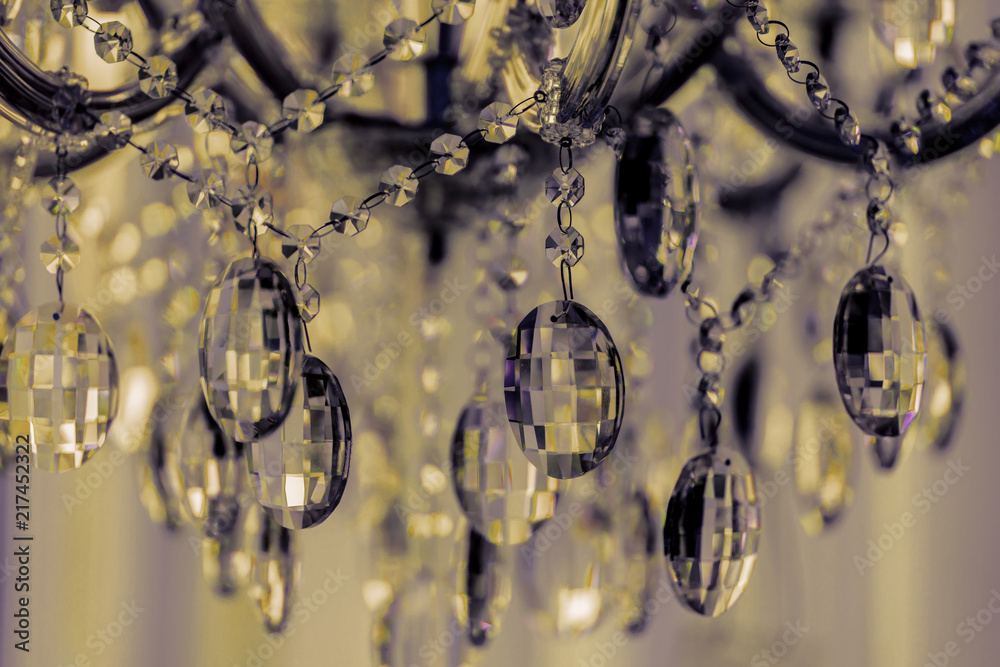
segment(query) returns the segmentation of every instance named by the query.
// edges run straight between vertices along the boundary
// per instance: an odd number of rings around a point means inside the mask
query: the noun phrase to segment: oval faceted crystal
[[[893,437],[900,435],[915,419],[920,408],[926,356],[924,328],[913,292],[902,278],[892,269],[877,265],[859,270],[847,284],[841,297],[834,323],[833,342],[836,379],[846,409],[861,430],[872,436]]]
[[[264,259],[242,258],[232,262],[208,296],[201,324],[199,356],[202,386],[210,411],[227,435],[236,441],[248,442],[263,437],[277,430],[287,414],[296,388],[303,355],[301,323],[290,283],[274,263]]]
[[[115,358],[109,339],[96,320],[82,308],[53,303],[26,314],[9,332],[0,357],[0,418],[6,438],[5,448],[12,452],[18,444],[28,445],[32,465],[42,470],[59,472],[77,468],[93,456],[103,444],[117,409],[118,376]]]
[[[669,501],[663,535],[665,553],[672,586],[679,599],[690,609],[705,616],[717,617],[733,606],[742,594],[748,582],[756,560],[760,530],[760,511],[753,477],[745,460],[737,451],[728,448],[696,455],[685,464]]]
[[[514,330],[505,364],[505,399],[508,418],[518,444],[530,462],[551,477],[563,479],[578,477],[597,467],[612,451],[621,426],[624,409],[624,380],[620,356],[605,325],[587,308],[573,301],[554,301],[539,306],[529,313]]]
[[[301,378],[288,415],[279,430],[264,438],[249,444],[248,462],[258,501],[270,517],[284,527],[300,529],[319,524],[331,514],[340,502],[348,479],[352,439],[350,416],[346,399],[338,380],[323,362],[313,356],[305,356]]]
[[[665,109],[645,109],[636,114],[632,130],[628,133],[616,173],[616,190],[615,223],[620,255],[627,276],[638,291],[649,296],[664,297],[691,272],[697,238],[697,226],[700,207],[699,179],[692,149],[678,120]]]
[[[477,397],[462,410],[452,442],[452,471],[454,486],[462,509],[482,538],[496,545],[524,543],[539,524],[552,516],[556,508],[558,483],[517,452],[503,405]]]
[[[797,415],[793,447],[795,484],[801,507],[800,521],[807,534],[814,535],[835,522],[851,502],[854,465],[853,443],[849,420],[834,396],[820,395],[802,404]]]

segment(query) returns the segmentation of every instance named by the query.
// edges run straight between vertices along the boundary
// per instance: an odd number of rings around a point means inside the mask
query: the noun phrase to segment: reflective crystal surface
[[[44,209],[53,215],[64,215],[78,210],[81,201],[79,189],[75,185],[68,177],[54,177],[42,188],[41,197],[41,203]]]
[[[806,87],[807,95],[812,103],[818,111],[826,112],[830,106],[831,94],[825,79],[819,72],[810,72],[806,77]]]
[[[554,265],[559,266],[564,262],[570,267],[575,266],[584,255],[584,237],[574,228],[569,228],[565,234],[557,228],[546,238],[545,247],[546,256]]]
[[[735,450],[726,448],[694,456],[685,464],[669,500],[663,534],[665,552],[671,584],[678,599],[690,609],[705,616],[716,617],[732,607],[742,594],[748,582],[756,560],[760,530],[760,510],[753,477],[743,456]]]
[[[864,268],[857,272],[846,285],[840,299],[834,323],[833,348],[837,383],[846,409],[860,429],[870,435],[894,437],[901,434],[916,417],[920,409],[926,358],[924,327],[913,292],[899,274],[892,269],[877,265]]]
[[[515,135],[520,116],[509,116],[513,106],[500,102],[494,102],[483,109],[479,116],[478,129],[485,131],[484,140],[493,143],[504,143]]]
[[[219,94],[209,88],[202,88],[191,94],[192,102],[185,104],[185,112],[189,123],[196,132],[203,133],[213,130],[220,122],[224,121],[226,116],[225,101]]]
[[[621,426],[624,410],[624,378],[619,354],[605,325],[587,308],[573,301],[553,301],[537,307],[524,318],[514,331],[505,365],[505,394],[507,414],[516,439],[529,461],[550,476],[563,479],[581,476],[598,466],[612,451]]]
[[[348,478],[352,440],[349,409],[339,381],[321,360],[307,355],[303,362],[301,376],[289,412],[280,429],[269,436],[249,444],[248,453],[249,470],[259,502],[269,516],[284,527],[300,529],[320,524],[332,513],[339,503],[345,489]]]
[[[273,520],[264,512],[254,508],[248,511],[247,523],[244,528],[250,541],[251,569],[250,598],[254,601],[266,631],[273,633],[281,632],[290,620],[293,607],[293,591],[298,579],[299,570],[294,533]]]
[[[897,63],[904,67],[913,68],[933,62],[937,47],[950,44],[956,17],[956,0],[921,0],[913,3],[902,0],[876,0],[873,4],[876,33],[884,44],[891,50]]]
[[[381,667],[411,667],[418,659],[420,667],[459,667],[463,664],[464,644],[461,637],[455,635],[455,627],[462,627],[455,615],[455,607],[452,597],[443,585],[427,572],[422,572],[402,588],[381,615],[377,615],[372,635],[375,664]]]
[[[306,284],[300,292],[298,302],[299,314],[303,321],[307,323],[312,321],[319,313],[321,298],[319,293],[312,285]]]
[[[395,206],[402,206],[410,202],[415,197],[420,182],[413,175],[413,169],[400,165],[394,165],[382,173],[379,186],[380,191],[387,193],[386,201]]]
[[[564,172],[561,168],[556,168],[547,178],[545,182],[545,190],[547,198],[556,206],[565,203],[570,206],[575,206],[585,194],[585,180],[578,170],[571,168]]]
[[[96,138],[99,145],[109,150],[113,150],[125,146],[132,137],[133,131],[131,118],[120,111],[111,111],[101,114],[99,123],[95,127]]]
[[[95,51],[105,61],[109,63],[115,63],[125,61],[131,53],[133,45],[131,31],[119,21],[111,21],[102,24],[94,34]]]
[[[361,207],[362,200],[355,197],[345,197],[335,201],[331,208],[330,219],[334,224],[335,231],[352,237],[366,229],[370,216],[370,210]]]
[[[839,107],[834,114],[834,123],[837,130],[843,143],[855,147],[860,145],[861,130],[856,118],[843,107]]]
[[[814,535],[838,520],[852,500],[855,465],[850,421],[834,397],[819,395],[801,404],[796,419],[793,446],[793,470],[800,507],[800,520],[807,534]]]
[[[181,499],[169,461],[168,455],[171,437],[175,437],[178,419],[175,413],[174,398],[168,393],[158,401],[151,416],[151,421],[155,424],[145,454],[145,460],[140,472],[140,499],[154,521],[165,525],[171,529],[179,527],[183,519]]]
[[[468,639],[474,646],[483,646],[499,634],[502,621],[512,597],[512,581],[511,574],[504,552],[474,528],[469,531],[466,562],[459,565],[459,618],[466,626]]]
[[[187,191],[190,202],[199,210],[206,210],[219,205],[226,192],[226,184],[224,174],[212,170],[205,170],[197,174],[194,181],[187,184]]]
[[[265,259],[240,258],[232,262],[208,295],[201,324],[199,354],[202,387],[210,410],[226,434],[235,440],[246,442],[266,436],[278,429],[288,412],[301,370],[303,350],[302,329],[291,285],[275,264]]]
[[[247,121],[240,126],[238,131],[232,138],[230,144],[231,150],[238,155],[242,153],[246,162],[264,162],[270,158],[274,143],[274,139],[266,125],[252,121]]]
[[[760,0],[747,0],[746,5],[746,11],[748,20],[757,33],[766,35],[769,31],[769,20],[767,8]]]
[[[537,4],[538,12],[552,28],[561,29],[573,25],[581,16],[587,0],[538,0]]]
[[[436,172],[446,175],[453,175],[465,168],[468,160],[469,150],[460,136],[452,134],[443,134],[432,142],[430,149],[431,158],[440,159],[435,167]]]
[[[800,59],[799,50],[788,38],[786,34],[780,34],[775,37],[775,47],[777,56],[788,72],[793,73],[798,72]]]
[[[80,262],[80,247],[68,237],[61,238],[53,236],[41,245],[40,258],[47,271],[55,275],[60,268],[65,272],[74,269]]]
[[[966,368],[956,334],[950,325],[933,319],[928,326],[927,351],[927,365],[924,406],[917,424],[926,440],[935,451],[942,452],[950,448],[963,412],[966,388]]]
[[[50,5],[50,9],[54,20],[62,26],[66,28],[82,25],[88,13],[88,4],[86,0],[51,0]]]
[[[304,261],[308,263],[318,255],[320,250],[320,237],[314,235],[314,228],[309,225],[300,224],[291,226],[284,230],[284,234],[281,238],[281,245],[282,255],[286,258],[290,258],[294,255],[300,255]]]
[[[203,577],[215,593],[222,596],[229,596],[246,589],[251,583],[253,559],[252,553],[255,531],[250,535],[246,534],[248,525],[253,530],[261,510],[257,506],[250,504],[244,507],[234,504],[228,516],[233,526],[228,531],[212,533],[208,530],[202,538],[202,547],[201,552]],[[241,479],[246,476],[245,458],[241,457],[239,462]]]
[[[637,112],[632,130],[628,134],[616,174],[615,226],[619,244],[619,253],[626,275],[637,291],[648,296],[664,297],[691,272],[697,240],[697,227],[700,208],[700,189],[694,154],[683,130],[676,118],[664,109],[646,110]]]
[[[323,123],[326,105],[318,100],[318,94],[315,90],[301,89],[290,94],[283,100],[282,113],[284,117],[294,120],[294,126],[297,131],[305,133],[311,132]]]
[[[160,141],[155,141],[148,145],[140,158],[140,164],[148,177],[154,180],[161,180],[170,176],[180,163],[176,149],[173,145]]]
[[[60,472],[77,468],[92,457],[103,444],[117,409],[118,395],[118,372],[110,341],[96,320],[85,311],[77,307],[52,303],[28,313],[9,331],[0,358],[0,419],[8,447],[12,448],[17,444],[28,444],[32,464],[38,469]]]
[[[176,66],[173,61],[161,54],[148,59],[145,66],[140,68],[138,76],[140,89],[148,96],[155,99],[163,98],[169,96],[176,87],[179,81]]]
[[[527,267],[521,258],[515,256],[501,259],[494,263],[491,267],[491,273],[494,280],[498,287],[505,292],[514,291],[521,288],[525,283],[530,275]]]
[[[482,538],[496,544],[520,544],[528,540],[537,526],[554,514],[558,497],[556,481],[531,464],[518,450],[509,426],[504,405],[478,397],[466,405],[459,417],[451,447],[453,481],[458,500],[465,514]]]
[[[253,225],[256,236],[262,236],[269,231],[268,225],[274,222],[272,196],[268,191],[252,188],[248,185],[240,188],[232,203],[232,210],[235,220],[236,227],[242,232],[246,232]]]
[[[341,57],[335,62],[332,72],[333,85],[340,85],[337,94],[342,97],[359,97],[370,91],[374,85],[374,72],[372,67],[366,65],[367,60],[360,54],[348,54]]]
[[[431,9],[438,15],[438,19],[441,23],[453,25],[463,23],[473,16],[475,5],[475,0],[431,0]]]
[[[388,56],[391,60],[404,61],[409,61],[421,55],[426,48],[426,34],[416,21],[406,18],[400,18],[393,21],[386,26],[383,41],[383,46],[391,51]]]

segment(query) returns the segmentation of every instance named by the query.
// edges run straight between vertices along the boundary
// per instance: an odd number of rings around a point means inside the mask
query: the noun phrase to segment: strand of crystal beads
[[[63,303],[63,282],[65,272],[71,270],[77,266],[80,260],[80,248],[68,235],[68,215],[79,208],[81,201],[79,190],[67,176],[66,161],[67,150],[61,146],[57,150],[57,174],[44,186],[41,198],[41,205],[55,218],[55,234],[42,244],[40,254],[42,262],[48,272],[55,275],[60,305]]]
[[[584,255],[584,237],[572,226],[572,211],[585,194],[585,179],[573,165],[572,140],[564,139],[560,144],[560,166],[547,177],[545,183],[545,193],[550,202],[557,207],[557,228],[550,233],[545,242],[545,250],[547,259],[560,268],[563,283],[564,299],[573,299],[572,278],[572,267],[576,265]]]

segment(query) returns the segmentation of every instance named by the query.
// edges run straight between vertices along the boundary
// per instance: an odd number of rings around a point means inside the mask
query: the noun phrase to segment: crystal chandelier
[[[778,659],[807,637],[794,618],[779,617],[757,604],[785,566],[774,545],[826,539],[852,512],[864,450],[874,470],[893,471],[910,452],[948,454],[955,446],[966,391],[955,313],[979,290],[954,294],[947,248],[951,223],[983,162],[1000,149],[1000,19],[954,1],[807,4],[760,0],[394,0],[386,3],[254,3],[247,0],[0,0],[0,427],[12,523],[6,537],[42,548],[46,509],[65,507],[67,525],[85,525],[91,496],[129,507],[137,500],[219,599],[249,597],[264,634],[243,634],[238,663],[265,665],[297,633],[319,637],[311,617],[345,618],[335,642],[351,642],[360,622],[367,639],[350,652],[381,666],[460,666],[503,657],[504,629],[520,616],[534,638],[576,640],[580,664],[613,664],[674,604],[732,634],[717,647],[717,660]],[[59,665],[68,661],[63,646],[37,647],[43,640],[27,597],[14,599],[14,651],[49,651]],[[111,626],[86,639],[74,665],[117,650]],[[880,538],[852,563],[861,575],[902,537]],[[340,567],[323,556],[334,542],[356,562]],[[143,620],[134,609],[112,622],[123,628]],[[779,616],[800,607],[777,592]],[[701,645],[719,641],[723,630],[701,631]],[[134,467],[136,489],[116,488]],[[40,246],[41,268],[23,259]],[[611,627],[611,641],[585,639]]]

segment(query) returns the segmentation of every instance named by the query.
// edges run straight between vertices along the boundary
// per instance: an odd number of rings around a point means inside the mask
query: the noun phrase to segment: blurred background
[[[989,511],[1000,466],[991,423],[1000,377],[992,315],[1000,310],[997,219],[1000,139],[994,130],[949,156],[898,172],[886,263],[902,268],[926,317],[953,330],[960,347],[949,365],[932,349],[922,415],[902,440],[873,443],[844,421],[842,478],[826,489],[827,522],[794,466],[826,405],[843,421],[831,359],[833,318],[842,287],[864,261],[868,242],[862,169],[788,144],[783,127],[749,119],[746,86],[760,86],[789,113],[783,120],[793,129],[819,120],[807,98],[741,18],[719,48],[758,75],[741,86],[717,59],[683,75],[662,102],[683,125],[698,172],[701,205],[694,276],[704,295],[725,310],[746,283],[757,284],[802,233],[821,221],[831,227],[774,301],[727,341],[723,438],[751,460],[763,509],[759,559],[743,598],[721,618],[703,618],[678,605],[670,589],[661,540],[665,508],[681,467],[697,446],[689,399],[698,379],[691,353],[696,334],[677,291],[661,299],[637,295],[623,273],[614,226],[617,154],[603,138],[573,154],[587,186],[572,223],[586,238],[584,259],[572,271],[576,299],[603,318],[623,358],[628,386],[625,422],[616,452],[598,473],[560,485],[556,516],[526,544],[470,552],[469,527],[452,487],[450,449],[460,413],[474,395],[478,369],[485,369],[489,398],[502,402],[502,338],[531,308],[561,296],[560,272],[545,258],[544,240],[556,227],[556,213],[542,189],[560,154],[522,123],[511,143],[473,147],[468,168],[457,176],[431,175],[408,207],[378,206],[362,235],[327,235],[308,275],[322,301],[309,330],[312,350],[337,373],[350,404],[355,434],[350,479],[341,504],[325,524],[295,534],[295,587],[282,634],[263,630],[260,588],[246,582],[253,545],[220,545],[185,518],[170,490],[156,487],[154,446],[172,438],[198,385],[197,329],[208,288],[231,259],[250,251],[228,211],[196,209],[180,179],[149,180],[139,165],[140,153],[125,147],[71,172],[83,202],[69,222],[82,259],[65,281],[65,296],[96,315],[114,344],[120,375],[120,410],[106,445],[79,471],[31,475],[30,654],[14,649],[14,491],[10,470],[0,478],[0,610],[4,619],[0,664],[213,667],[310,664],[413,666],[468,665],[926,665],[991,666],[1000,647],[1000,576],[992,573],[996,544]],[[259,172],[279,226],[321,226],[334,199],[376,193],[381,173],[393,164],[421,164],[437,127],[465,135],[491,99],[507,99],[490,46],[509,3],[479,0],[468,24],[428,27],[421,58],[379,63],[369,95],[331,100],[324,125],[311,134],[285,133]],[[768,1],[770,17],[786,22],[802,56],[819,64],[835,97],[847,100],[863,131],[887,133],[893,120],[919,124],[921,90],[961,117],[963,100],[940,83],[948,67],[965,68],[969,43],[988,43],[1000,6],[985,2],[794,2]],[[426,2],[256,2],[246,21],[210,41],[190,91],[207,85],[224,95],[233,122],[280,120],[281,96],[303,86],[322,89],[341,54],[378,52],[386,24],[401,16],[422,20],[432,12]],[[36,250],[54,231],[40,200],[53,149],[9,120],[0,120],[3,196],[2,296],[8,325],[57,294]],[[136,68],[96,57],[90,32],[56,25],[43,2],[7,0],[5,36],[45,71],[69,67],[101,92],[133,85]],[[716,7],[678,3],[674,30],[667,6],[644,6],[614,103],[627,123],[643,90],[681,61]],[[91,0],[90,15],[130,26],[137,53],[165,52],[203,28],[207,5]],[[170,142],[184,172],[211,167],[227,173],[233,194],[245,175],[223,132],[196,133],[175,103],[136,123],[135,143]],[[488,640],[478,647],[469,640],[469,564],[489,571],[477,618],[487,618]],[[543,54],[567,55],[575,31],[534,32],[508,20]],[[649,497],[649,526],[628,503],[631,488]],[[262,255],[282,259],[280,235],[260,236]],[[251,25],[267,26],[267,52],[253,49]],[[583,520],[556,521],[573,507],[583,507]]]

